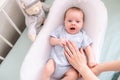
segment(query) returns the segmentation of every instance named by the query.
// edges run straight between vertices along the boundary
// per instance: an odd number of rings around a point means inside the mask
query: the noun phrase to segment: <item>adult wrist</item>
[[[83,76],[81,77],[85,80],[100,80],[96,77],[98,76],[95,76],[95,75],[87,65],[81,65],[78,71],[79,71],[79,73]]]
[[[81,75],[83,72],[87,72],[85,71],[89,68],[88,67],[87,65],[80,65],[79,70],[78,70]]]

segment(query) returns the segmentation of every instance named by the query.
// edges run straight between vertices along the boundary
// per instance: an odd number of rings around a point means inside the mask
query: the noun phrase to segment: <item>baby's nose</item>
[[[72,25],[75,25],[76,24],[75,21],[72,21]]]

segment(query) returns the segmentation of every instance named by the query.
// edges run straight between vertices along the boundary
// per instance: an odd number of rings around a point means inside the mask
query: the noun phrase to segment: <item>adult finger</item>
[[[70,57],[73,56],[73,55],[70,49],[65,45],[64,48],[65,53]]]
[[[65,51],[64,52],[64,53],[67,58],[69,62],[71,59],[70,55]]]
[[[67,44],[68,47],[71,51],[73,55],[76,55],[77,51],[79,51],[74,43],[70,41],[68,41]]]
[[[84,52],[82,48],[80,48],[80,53],[83,54],[84,54]]]

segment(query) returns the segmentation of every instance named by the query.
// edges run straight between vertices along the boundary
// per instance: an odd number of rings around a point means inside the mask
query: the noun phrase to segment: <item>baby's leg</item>
[[[46,65],[45,66],[43,73],[40,80],[50,80],[50,78],[53,73],[55,69],[55,65],[54,67],[55,64],[53,60],[54,59],[49,59]]]
[[[61,79],[64,80],[78,80],[78,73],[75,69],[71,68],[65,73],[65,74],[63,78]]]

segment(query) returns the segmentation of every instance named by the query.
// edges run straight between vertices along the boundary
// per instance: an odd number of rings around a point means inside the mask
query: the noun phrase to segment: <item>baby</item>
[[[88,65],[90,68],[96,65],[96,60],[95,62],[94,56],[92,52],[91,43],[92,45],[92,40],[90,38],[82,28],[83,28],[84,18],[85,17],[83,12],[80,8],[76,7],[72,7],[70,8],[65,12],[64,19],[64,25],[60,25],[55,31],[50,34],[50,43],[52,46],[51,54],[49,59],[47,63],[43,72],[42,79],[40,80],[51,80],[49,79],[53,78],[57,80],[77,80],[79,76],[78,75],[77,71],[70,65],[66,58],[64,54],[64,45],[66,45],[66,42],[69,40],[75,43],[78,48],[78,49],[83,48],[84,51],[88,61]]]

